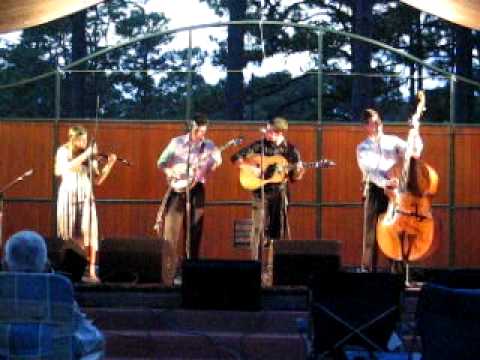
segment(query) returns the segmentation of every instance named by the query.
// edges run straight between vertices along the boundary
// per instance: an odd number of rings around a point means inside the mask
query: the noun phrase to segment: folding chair
[[[387,343],[399,319],[399,310],[401,295],[404,285],[401,275],[385,273],[356,273],[338,272],[329,274],[318,274],[310,286],[311,294],[311,309],[313,324],[313,346],[314,354],[322,359],[326,357],[341,358],[343,352],[346,347],[356,346],[371,351],[382,351],[386,350]]]
[[[40,274],[7,272],[0,274],[0,359],[55,359],[64,360],[73,358],[72,350],[73,332],[73,311],[74,303],[72,286],[70,281],[62,275],[52,274]]]

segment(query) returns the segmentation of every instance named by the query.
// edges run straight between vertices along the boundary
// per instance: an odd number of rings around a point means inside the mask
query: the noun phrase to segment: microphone
[[[16,179],[19,181],[21,181],[26,177],[28,177],[32,175],[34,171],[33,169],[30,169]]]
[[[337,165],[337,163],[335,161],[327,159],[323,159],[321,160],[320,161],[321,165],[322,163],[322,167],[328,168],[329,167],[333,167]]]
[[[128,160],[121,158],[117,158],[117,162],[118,161],[123,164],[127,166],[131,166],[132,165]]]
[[[268,131],[267,130],[266,128],[260,128],[259,131],[260,132],[264,134]]]

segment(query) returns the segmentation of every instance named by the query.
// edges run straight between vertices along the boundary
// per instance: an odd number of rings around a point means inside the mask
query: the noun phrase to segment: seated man
[[[41,273],[46,272],[48,268],[47,251],[45,242],[41,235],[32,231],[20,231],[8,239],[4,249],[3,267],[4,271],[19,273]],[[92,324],[80,310],[76,302],[73,303],[73,328],[72,351],[74,359],[102,359],[104,355],[104,338],[100,331],[95,327]],[[22,345],[17,342],[13,341],[3,342],[0,345],[0,358],[2,358],[2,354],[12,354],[14,351],[21,350]],[[26,325],[22,332],[28,331],[36,332],[33,335],[40,330],[34,326],[28,327]],[[52,347],[47,341],[45,346],[41,341],[39,347],[46,346]],[[36,349],[41,353],[48,349]],[[14,336],[15,332],[8,335]],[[22,333],[23,338],[25,338],[24,333]]]

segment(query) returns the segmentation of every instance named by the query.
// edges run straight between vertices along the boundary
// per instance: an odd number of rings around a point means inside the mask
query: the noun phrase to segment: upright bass
[[[385,191],[389,201],[387,211],[380,216],[376,227],[378,245],[382,252],[388,257],[394,260],[408,262],[420,260],[428,254],[432,247],[434,232],[434,221],[431,211],[432,199],[438,188],[438,175],[434,169],[422,160],[413,157],[413,150],[414,138],[418,133],[420,124],[419,120],[425,109],[425,95],[422,91],[417,94],[417,103],[416,110],[410,121],[411,128],[408,135],[407,145],[403,160],[390,171],[390,178],[396,178],[400,181],[397,188]]]

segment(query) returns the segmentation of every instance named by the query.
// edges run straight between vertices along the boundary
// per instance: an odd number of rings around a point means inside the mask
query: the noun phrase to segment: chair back
[[[416,311],[417,328],[422,342],[422,355],[424,360],[449,360],[453,359],[472,360],[478,360],[480,352],[480,289],[456,289],[434,284],[427,284],[422,287]]]
[[[386,350],[388,341],[399,319],[401,298],[404,286],[400,275],[387,273],[361,273],[335,272],[331,273],[317,274],[310,285],[311,297],[311,310],[314,335],[313,347],[315,353],[336,358],[343,358],[343,353],[346,348],[353,347],[359,347],[374,351]]]
[[[0,358],[15,359],[72,359],[73,319],[74,300],[72,284],[66,277],[57,274],[41,273],[0,272]]]

